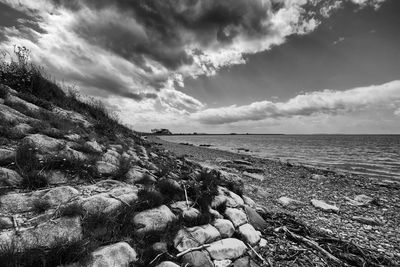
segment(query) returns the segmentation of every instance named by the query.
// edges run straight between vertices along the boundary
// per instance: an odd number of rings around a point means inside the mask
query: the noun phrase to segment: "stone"
[[[101,161],[97,161],[96,166],[98,173],[102,175],[109,175],[114,173],[118,170],[119,166],[107,162]]]
[[[233,262],[232,267],[250,267],[250,257],[246,256],[247,257],[243,257],[238,259]]]
[[[0,167],[0,186],[17,186],[22,183],[23,178],[16,172],[12,170],[5,168]]]
[[[79,195],[79,191],[72,187],[68,186],[63,186],[59,187],[53,188],[49,190],[40,198],[50,204],[52,206],[57,206],[64,203],[69,202],[75,197]]]
[[[85,147],[94,152],[101,153],[102,151],[102,146],[97,143],[97,141],[93,140],[94,141],[89,141],[84,144],[84,148]]]
[[[214,266],[217,267],[227,267],[231,265],[232,261],[231,260],[227,260],[227,259],[225,260],[214,260]]]
[[[246,245],[241,241],[237,239],[233,238],[228,238],[217,241],[216,241],[210,244],[211,245],[205,249],[209,252],[211,258],[214,260],[218,260],[233,259],[241,257],[246,251],[247,249]]]
[[[243,175],[247,176],[256,180],[263,181],[264,179],[264,175],[262,174],[256,173],[252,173],[245,171],[244,170]]]
[[[91,267],[96,267],[117,266],[129,266],[133,263],[137,261],[137,253],[128,243],[124,242],[120,242],[115,244],[104,246],[97,249],[90,254],[90,262],[84,266]]]
[[[304,205],[305,203],[301,201],[296,200],[288,197],[282,196],[284,197],[281,197],[276,201],[284,207],[289,207],[296,208],[298,206]]]
[[[62,184],[67,183],[74,180],[73,177],[69,177],[69,175],[59,170],[48,170],[50,171],[46,171],[43,173],[47,180],[49,184],[53,184],[51,185],[58,184]]]
[[[113,150],[109,149],[108,148],[107,152],[102,155],[101,160],[101,161],[109,163],[114,165],[119,166],[120,162],[120,157],[121,157],[119,153]]]
[[[231,221],[224,219],[216,219],[216,220],[212,222],[212,224],[219,232],[222,238],[228,238],[232,236],[234,234],[235,230],[233,223]]]
[[[352,219],[360,223],[370,225],[376,226],[381,225],[383,224],[377,219],[371,217],[365,216],[353,216]]]
[[[241,165],[251,166],[252,164],[251,162],[243,160],[241,160],[235,159],[237,160],[232,160],[233,163]]]
[[[38,121],[37,120],[27,116],[20,112],[12,108],[2,104],[0,104],[0,121],[5,121],[11,123],[25,123],[34,121]]]
[[[20,123],[16,125],[13,128],[14,131],[20,134],[26,135],[32,132],[33,128],[33,127],[28,124],[24,123]]]
[[[244,202],[242,198],[236,194],[225,188],[220,186],[218,186],[218,195],[214,197],[213,202],[212,200],[211,206],[212,208],[216,208],[221,205],[225,203],[227,207],[231,207],[234,208],[239,207],[244,205]]]
[[[250,197],[246,196],[242,196],[242,198],[244,202],[244,204],[254,209],[258,206],[257,205],[254,200],[253,201]]]
[[[179,201],[170,205],[171,210],[175,213],[181,216],[183,217],[181,218],[195,219],[201,215],[200,211],[195,208],[192,207],[193,204],[190,200],[187,204],[186,201]]]
[[[147,210],[140,212],[133,217],[132,221],[135,227],[138,234],[144,234],[155,231],[158,232],[162,232],[176,220],[175,216],[167,206],[163,205],[162,206],[152,209]]]
[[[153,250],[158,253],[163,253],[168,252],[168,244],[165,242],[157,242],[153,244],[152,247]]]
[[[254,228],[261,231],[267,228],[268,224],[256,210],[248,206],[245,206],[245,210],[249,223],[254,226]]]
[[[317,174],[313,174],[311,177],[311,179],[316,180],[323,180],[328,178],[324,175]]]
[[[77,123],[81,124],[86,128],[93,126],[93,124],[88,121],[86,117],[81,114],[74,111],[66,110],[59,107],[54,107],[52,110],[53,113],[57,114],[57,115],[70,120],[76,123]]]
[[[312,199],[311,202],[313,206],[324,211],[329,212],[339,212],[339,208],[337,206],[328,204],[322,200]]]
[[[207,224],[208,225],[197,226],[189,228],[184,228],[178,231],[177,235],[174,239],[174,246],[177,250],[181,252],[193,247],[196,247],[216,240],[220,238],[220,234],[218,230],[214,226]]]
[[[261,234],[258,230],[257,232],[254,227],[250,224],[244,224],[238,228],[238,231],[239,233],[246,242],[252,245],[256,245],[260,240],[261,238]]]
[[[173,262],[169,261],[164,261],[157,265],[157,267],[180,267],[180,266]]]
[[[195,251],[184,254],[182,257],[182,262],[184,265],[187,264],[192,267],[214,267],[214,266],[207,252],[203,251]]]
[[[347,198],[347,201],[348,199],[350,205],[357,206],[366,206],[370,204],[374,201],[374,198],[368,196],[363,194],[360,194],[355,196],[354,199]]]
[[[258,245],[260,248],[266,247],[268,243],[266,239],[262,238],[261,239]]]
[[[33,146],[40,151],[45,153],[53,151],[59,151],[60,147],[62,147],[65,145],[65,141],[53,138],[45,135],[39,134],[32,134],[27,136],[21,141],[25,144],[28,144]]]
[[[81,136],[77,134],[66,134],[68,135],[64,135],[64,138],[70,141],[78,142],[81,138]]]
[[[244,224],[248,222],[247,220],[247,216],[246,215],[242,210],[234,208],[227,208],[225,211],[225,216],[232,222],[235,227],[237,227]]]
[[[14,225],[11,217],[3,216],[1,216],[0,219],[0,229],[6,229],[14,227]]]
[[[25,250],[40,247],[50,247],[61,242],[64,244],[82,239],[83,235],[82,232],[81,220],[79,216],[77,217],[63,217],[37,225],[36,227],[27,229],[21,228],[18,234],[13,230],[11,230],[0,233],[0,246],[12,246],[20,250]]]
[[[91,214],[97,214],[102,213],[106,214],[118,209],[122,204],[119,200],[110,197],[106,194],[101,193],[103,194],[99,194],[92,196],[91,196],[80,201],[79,202],[81,206],[85,211],[86,213]]]
[[[16,152],[14,149],[0,148],[0,163],[7,162],[13,162],[15,160]]]
[[[79,151],[77,151],[73,149],[68,146],[67,145],[64,149],[59,152],[59,157],[61,157],[71,161],[81,161],[83,162],[88,160],[88,157],[83,153]]]

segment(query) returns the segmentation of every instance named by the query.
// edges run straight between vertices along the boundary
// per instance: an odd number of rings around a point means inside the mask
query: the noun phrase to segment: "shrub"
[[[42,171],[39,171],[35,170],[35,171],[28,172],[24,172],[22,176],[23,178],[21,185],[23,188],[34,189],[38,189],[43,188],[48,186],[49,184],[47,177],[40,172]]]
[[[111,179],[117,180],[120,181],[126,181],[127,177],[126,176],[129,171],[131,166],[131,162],[129,158],[122,158],[119,163],[118,170],[117,168],[116,172],[111,175]]]
[[[175,184],[173,180],[165,179],[161,179],[163,180],[158,180],[156,187],[163,196],[169,201],[178,200],[182,199],[184,194],[182,189]]]
[[[59,214],[59,216],[73,217],[78,216],[84,216],[86,213],[82,207],[82,206],[75,202],[74,203],[64,206],[60,207]]]
[[[52,105],[50,102],[43,99],[37,97],[31,94],[24,92],[19,92],[18,95],[18,97],[26,101],[36,105],[47,110],[51,110],[52,106]]]
[[[138,193],[138,197],[140,204],[140,210],[144,210],[154,208],[160,206],[165,203],[165,199],[161,193],[153,189],[149,189],[145,188],[147,189],[141,189]]]
[[[51,206],[49,202],[45,200],[41,199],[35,199],[33,203],[33,207],[34,211],[38,213],[42,213],[49,209]]]

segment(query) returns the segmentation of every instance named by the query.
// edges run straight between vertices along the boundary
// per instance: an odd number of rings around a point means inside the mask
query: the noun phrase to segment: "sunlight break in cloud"
[[[220,124],[237,122],[242,121],[252,121],[263,120],[269,118],[289,118],[295,116],[309,116],[317,114],[334,114],[352,112],[357,110],[381,106],[385,107],[400,100],[400,80],[378,85],[373,85],[366,87],[360,87],[343,91],[326,90],[313,92],[299,95],[284,102],[272,102],[267,100],[253,103],[249,105],[239,106],[233,106],[218,108],[208,109],[192,114],[192,118],[206,124]]]

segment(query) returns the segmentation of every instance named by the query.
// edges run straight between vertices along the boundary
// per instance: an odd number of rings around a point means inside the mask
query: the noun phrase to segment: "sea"
[[[400,135],[249,135],[183,135],[161,136],[162,139],[172,142],[181,143],[187,143],[199,146],[208,146],[212,148],[240,153],[253,156],[321,168],[327,168],[338,171],[349,172],[371,177],[385,179],[400,180]]]

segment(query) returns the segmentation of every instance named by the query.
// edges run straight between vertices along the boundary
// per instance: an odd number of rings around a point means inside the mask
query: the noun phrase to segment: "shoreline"
[[[311,226],[334,234],[341,239],[351,240],[362,247],[380,252],[400,263],[400,231],[398,227],[400,223],[400,182],[383,181],[375,178],[361,176],[357,174],[338,172],[331,170],[281,162],[277,160],[265,159],[207,147],[191,146],[170,142],[157,137],[149,137],[149,141],[153,142],[172,152],[211,168],[216,168],[240,176],[245,186],[245,194],[252,198],[269,212],[290,214]],[[339,212],[329,212],[318,209],[311,204],[312,199],[321,200],[339,208]],[[359,195],[365,195],[371,199],[371,203],[358,206],[350,203]],[[279,200],[282,196],[295,201],[287,205],[282,204]],[[234,162],[243,160],[250,163],[250,166],[244,166]]]

